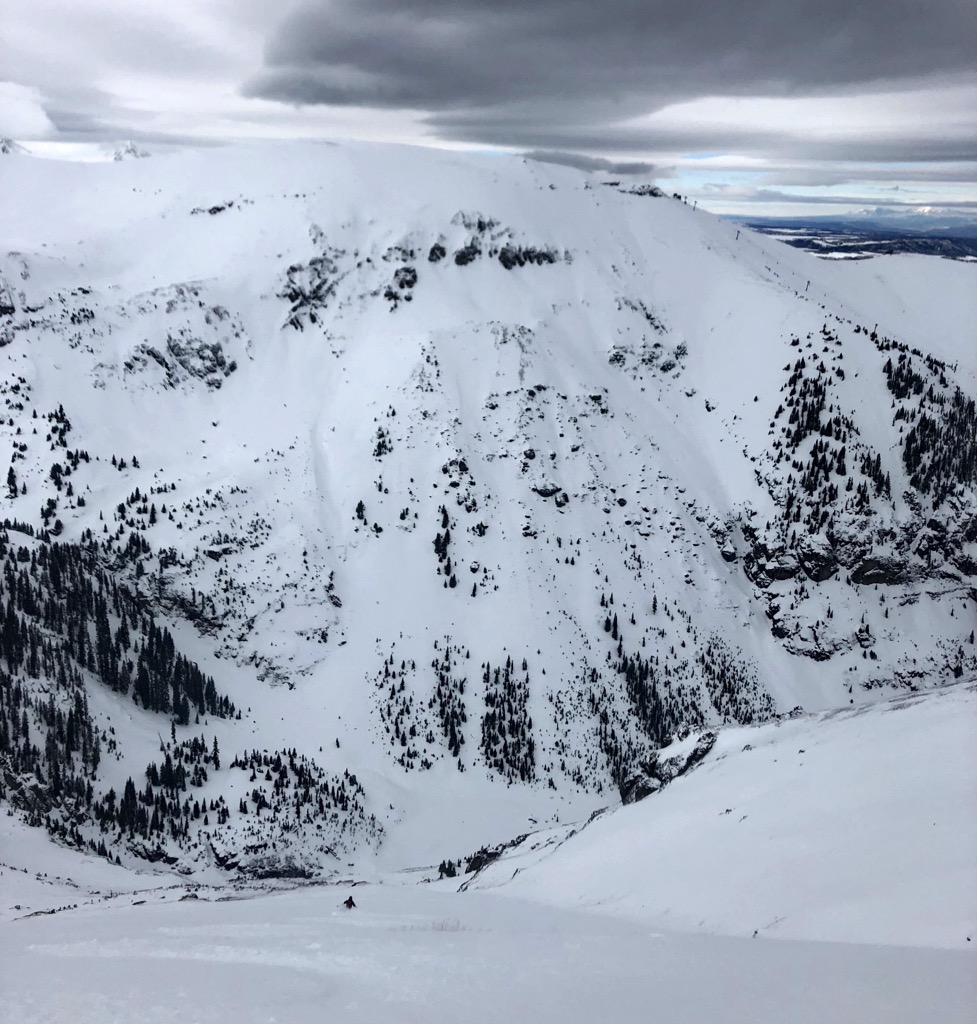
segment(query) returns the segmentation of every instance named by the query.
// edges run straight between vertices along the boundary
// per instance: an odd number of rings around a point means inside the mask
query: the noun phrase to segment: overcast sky
[[[44,0],[4,0],[0,55],[0,133],[27,143],[112,143],[133,137],[145,147],[259,137],[349,137],[510,149],[613,174],[628,174],[694,195],[717,212],[788,212],[799,203],[822,214],[878,205],[898,209],[935,205],[977,216],[977,0],[518,0]]]

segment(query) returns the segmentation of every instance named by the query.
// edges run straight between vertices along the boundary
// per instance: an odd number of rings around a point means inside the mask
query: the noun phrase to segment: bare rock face
[[[835,554],[827,543],[817,543],[809,539],[808,542],[799,544],[797,555],[801,567],[809,579],[819,583],[831,578],[838,572],[839,564]]]
[[[642,771],[630,777],[621,787],[622,802],[626,804],[635,803],[659,791],[675,779],[685,774],[704,760],[716,743],[717,737],[716,732],[708,731],[703,733],[689,753],[662,760],[659,753],[652,756],[647,763],[642,766]]]
[[[894,558],[870,557],[863,560],[851,573],[852,582],[856,584],[873,584],[894,585],[907,582],[911,575],[909,568],[904,561]]]

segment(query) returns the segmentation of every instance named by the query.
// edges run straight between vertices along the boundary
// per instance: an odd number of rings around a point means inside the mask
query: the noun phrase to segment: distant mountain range
[[[900,253],[913,253],[965,260],[977,259],[977,222],[965,218],[928,215],[905,215],[895,214],[885,217],[873,214],[846,218],[813,217],[809,218],[728,218],[755,230],[826,258],[862,258]]]

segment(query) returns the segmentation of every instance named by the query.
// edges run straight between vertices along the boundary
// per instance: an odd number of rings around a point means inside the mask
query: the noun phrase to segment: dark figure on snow
[[[343,902],[343,906],[349,909],[355,909],[356,905],[351,895]]]

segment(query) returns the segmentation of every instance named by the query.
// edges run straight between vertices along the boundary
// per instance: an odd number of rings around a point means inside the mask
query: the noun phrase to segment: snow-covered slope
[[[973,677],[977,555],[972,267],[918,258],[836,268],[667,198],[609,189],[572,170],[509,158],[364,145],[290,145],[177,154],[97,165],[18,159],[0,165],[0,240],[0,359],[4,372],[1,438],[9,453],[4,549],[4,794],[32,820],[113,857],[163,859],[187,870],[308,873],[347,863],[436,863],[524,830],[527,822],[575,819],[616,798],[664,740],[691,729],[865,702]]]
[[[4,967],[3,1024],[42,1020],[51,1024],[102,1024],[109,1020],[256,1024],[284,1020],[304,1024],[335,1018],[351,1024],[444,1024],[459,1020],[480,1024],[517,1020],[545,1024],[579,1024],[605,1018],[636,1024],[657,1016],[682,1024],[775,1022],[789,1024],[857,1021],[861,1024],[970,1024],[976,994],[972,955],[960,951],[687,934],[597,914],[554,908],[484,893],[454,894],[434,886],[301,887],[291,892],[223,892],[183,886],[156,891],[115,891],[99,897],[76,891],[66,894],[62,912],[0,923],[0,950]],[[340,903],[352,892],[358,907],[348,913]]]
[[[775,1022],[789,1024],[857,1021],[861,1024],[970,1024],[976,994],[972,955],[961,951],[688,934],[598,914],[554,908],[487,893],[453,893],[435,885],[302,886],[290,892],[220,891],[185,885],[152,891],[66,892],[59,912],[0,922],[0,953],[4,967],[0,1022],[44,1021],[48,1024],[102,1024],[111,1020],[259,1024],[286,1019],[296,1024],[336,1019],[353,1024],[448,1024],[453,1021],[494,1024],[515,1020],[546,1024],[579,1024],[605,1018],[636,1024],[657,1016],[682,1024]],[[18,880],[0,873],[0,884],[14,897]],[[341,902],[352,892],[357,909],[346,912]]]
[[[438,882],[434,870],[388,874],[368,885],[351,877],[334,885],[279,880],[215,886],[180,878],[155,879],[58,848],[11,817],[0,818],[0,953],[5,969],[0,1021],[103,1021],[107,1019],[249,1021],[318,1021],[326,1014],[350,1021],[532,1021],[648,1020],[649,1009],[674,1021],[880,1022],[970,1022],[977,993],[972,947],[977,917],[975,801],[977,690],[961,684],[864,707],[721,731],[707,757],[655,796],[572,827],[541,829],[509,849],[456,892],[457,878]],[[681,764],[698,743],[691,738],[662,752]],[[352,894],[356,910],[342,908]]]
[[[507,893],[567,907],[584,907],[665,927],[764,937],[971,948],[977,925],[977,823],[970,809],[977,805],[977,689],[971,684],[929,694],[899,697],[885,703],[758,726],[727,728],[701,763],[648,799],[603,815],[581,828],[543,830],[526,837],[468,882],[467,888],[487,889],[502,885]]]

